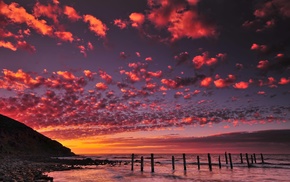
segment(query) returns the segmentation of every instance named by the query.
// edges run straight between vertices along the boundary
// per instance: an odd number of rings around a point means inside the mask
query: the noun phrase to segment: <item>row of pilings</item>
[[[257,163],[257,160],[255,152],[253,155],[248,155],[248,153],[245,154],[246,158],[247,166],[249,168],[255,163]],[[232,157],[231,153],[229,153],[225,152],[225,163],[227,167],[229,165],[232,170],[234,166],[233,167]],[[184,152],[182,155],[183,163],[183,168],[185,172],[187,170],[186,155]],[[210,153],[207,154],[208,164],[207,162],[209,170],[212,171],[212,162]],[[151,168],[151,172],[154,172],[154,154],[152,153],[150,158]],[[131,171],[134,171],[134,168],[135,156],[133,153],[131,156]],[[144,158],[142,155],[140,160],[141,166],[140,164],[141,168],[140,169],[142,173],[144,170]],[[201,163],[200,161],[200,157],[198,154],[196,158],[197,162],[196,162],[198,170],[200,170]],[[221,157],[219,154],[218,159],[218,165],[221,170],[222,167]],[[175,158],[176,157],[172,156],[172,170],[175,170]],[[240,163],[243,164],[244,164],[243,155],[244,154],[240,153]],[[260,157],[261,163],[264,164],[264,158],[262,153],[261,152]]]

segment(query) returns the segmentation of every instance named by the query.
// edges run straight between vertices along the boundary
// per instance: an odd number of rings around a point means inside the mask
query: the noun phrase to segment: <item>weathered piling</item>
[[[144,166],[144,159],[142,155],[141,157],[141,172],[143,172]]]
[[[186,158],[184,152],[183,154],[183,159],[184,171],[186,171]]]
[[[258,163],[256,161],[256,154],[255,153],[253,154],[254,158],[254,163]]]
[[[208,154],[208,160],[209,170],[212,171],[211,157],[209,152]]]
[[[228,164],[227,152],[225,152],[225,156],[226,164]]]
[[[247,166],[250,167],[249,158],[248,159],[248,154],[246,153]]]
[[[264,160],[262,152],[261,155],[260,153],[261,157],[262,164],[264,164]]]
[[[231,157],[231,153],[229,153],[230,166],[231,169],[233,169],[232,158]]]
[[[254,162],[253,159],[253,155],[251,155],[251,164],[255,163]]]
[[[152,152],[151,157],[151,171],[153,174],[154,170],[154,154]]]
[[[198,170],[200,170],[200,160],[199,156],[197,156],[197,160]]]
[[[134,169],[134,154],[132,154],[131,159],[131,171],[135,170]]]
[[[240,155],[241,164],[243,164],[243,157],[241,152]]]
[[[175,159],[173,155],[172,158],[172,170],[175,170]]]
[[[220,170],[221,168],[221,162],[220,155],[218,159],[219,165]]]

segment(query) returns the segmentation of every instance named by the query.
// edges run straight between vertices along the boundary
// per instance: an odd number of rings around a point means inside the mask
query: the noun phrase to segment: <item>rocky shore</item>
[[[23,159],[6,157],[1,159],[0,160],[0,182],[29,182],[36,181],[34,182],[41,181],[52,181],[52,178],[47,177],[49,176],[44,175],[45,172],[48,172],[53,170],[57,170],[56,165],[52,163],[37,162],[25,159]]]
[[[112,161],[104,160],[93,160],[89,158],[67,159],[58,158],[42,157],[15,157],[9,156],[1,157],[0,155],[0,182],[44,182],[53,181],[52,178],[46,175],[47,172],[68,170],[75,169],[81,169],[87,165],[115,165],[118,163]]]

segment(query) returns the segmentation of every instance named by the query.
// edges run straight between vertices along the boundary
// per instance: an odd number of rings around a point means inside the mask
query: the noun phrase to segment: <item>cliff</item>
[[[71,156],[75,155],[69,148],[65,147],[60,143],[45,136],[41,134],[29,127],[24,124],[5,116],[0,114],[0,155],[6,155],[29,156]]]

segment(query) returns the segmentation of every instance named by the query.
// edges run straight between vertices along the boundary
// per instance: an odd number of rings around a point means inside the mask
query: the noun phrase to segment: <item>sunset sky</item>
[[[149,152],[165,153],[182,152],[222,152],[226,150],[234,152],[266,152],[282,153],[290,150],[290,117],[290,1],[286,0],[144,0],[108,0],[104,1],[72,0],[0,0],[0,113],[22,122],[43,134],[62,143],[77,154]]]

